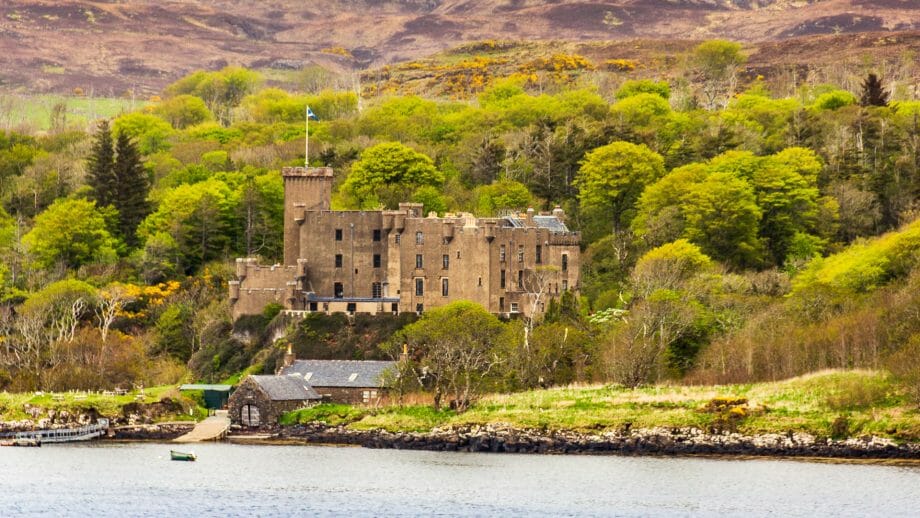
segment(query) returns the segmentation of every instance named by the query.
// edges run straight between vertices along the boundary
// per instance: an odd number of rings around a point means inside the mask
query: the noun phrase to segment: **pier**
[[[180,443],[188,443],[210,441],[216,441],[225,438],[230,428],[230,420],[226,411],[217,411],[215,415],[211,416],[195,425],[194,429],[186,434],[175,439],[173,442]]]

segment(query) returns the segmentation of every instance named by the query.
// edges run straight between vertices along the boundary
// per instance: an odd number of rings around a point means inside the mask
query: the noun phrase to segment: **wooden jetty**
[[[218,411],[215,415],[207,418],[199,423],[188,433],[175,439],[173,442],[180,443],[188,443],[220,440],[225,438],[229,431],[230,427],[230,420],[226,411]]]

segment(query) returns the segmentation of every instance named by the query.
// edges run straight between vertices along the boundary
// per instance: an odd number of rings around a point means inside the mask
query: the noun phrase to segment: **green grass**
[[[779,382],[720,386],[684,386],[664,385],[630,389],[612,386],[567,387],[485,397],[466,412],[459,414],[449,411],[436,412],[427,406],[390,406],[377,409],[339,405],[322,405],[288,414],[284,423],[319,421],[356,429],[382,428],[392,431],[424,431],[443,426],[501,424],[525,428],[580,431],[587,432],[619,429],[628,424],[634,428],[673,427],[723,428],[728,418],[732,429],[749,434],[804,432],[819,436],[836,436],[833,422],[845,416],[850,436],[871,435],[914,441],[920,440],[920,415],[917,405],[910,403],[887,374],[873,371],[826,371]],[[742,398],[748,401],[731,416],[728,411],[712,411],[711,404],[715,398]]]
[[[145,99],[107,98],[102,97],[66,96],[53,94],[31,95],[23,95],[7,93],[0,93],[0,100],[12,100],[11,114],[0,114],[3,118],[2,123],[8,123],[12,128],[22,127],[35,131],[42,131],[50,129],[50,117],[54,106],[59,103],[65,103],[67,108],[67,125],[84,127],[96,120],[103,118],[111,118],[123,113],[141,109],[149,103]],[[65,72],[63,70],[54,69],[46,72],[58,74]]]
[[[31,418],[25,411],[26,405],[42,409],[44,415],[50,410],[59,411],[63,410],[73,413],[93,409],[105,416],[120,415],[124,406],[136,402],[147,404],[159,401],[165,397],[176,398],[181,397],[173,385],[145,388],[143,398],[138,398],[139,391],[131,391],[124,395],[106,395],[94,393],[45,393],[41,395],[34,393],[0,393],[0,421],[13,421]],[[193,417],[185,413],[163,417],[164,420],[195,420],[207,415],[207,411],[196,407]]]

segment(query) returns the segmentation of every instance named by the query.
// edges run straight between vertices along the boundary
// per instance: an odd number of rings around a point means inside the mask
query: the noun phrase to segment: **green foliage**
[[[664,163],[661,156],[653,152],[643,145],[637,145],[626,142],[615,142],[596,149],[587,154],[576,179],[576,183],[579,189],[579,200],[583,209],[611,221],[615,230],[628,224],[627,217],[645,186],[664,176]]]
[[[665,81],[637,80],[628,80],[623,83],[616,92],[616,98],[621,101],[627,98],[641,93],[657,95],[666,100],[670,98],[671,92],[669,84]]]
[[[482,216],[494,216],[504,210],[521,210],[534,205],[534,199],[526,186],[512,180],[500,179],[490,184],[475,189],[474,196],[476,203],[476,212]]]
[[[58,200],[37,217],[33,229],[23,237],[23,242],[30,253],[34,256],[36,265],[41,268],[50,268],[60,263],[72,269],[91,262],[111,262],[115,259],[118,243],[109,233],[106,219],[93,202],[82,200]]]
[[[704,254],[699,247],[684,239],[679,239],[646,252],[637,262],[633,274],[636,284],[644,285],[646,290],[665,288],[672,289],[678,288],[683,281],[709,268],[711,264],[710,258]]]
[[[108,120],[103,120],[98,123],[94,140],[87,161],[88,184],[93,190],[93,197],[100,206],[112,205],[117,195],[119,187],[114,169],[115,159],[115,149]]]
[[[853,94],[844,90],[836,90],[824,93],[817,97],[812,106],[814,109],[821,110],[836,110],[842,107],[857,104],[857,99]]]
[[[162,119],[153,115],[141,113],[130,113],[118,117],[113,124],[114,131],[119,135],[123,134],[135,140],[141,153],[147,155],[168,149],[169,145],[168,139],[175,133],[171,125]]]
[[[181,94],[162,101],[153,107],[153,113],[171,124],[174,129],[182,129],[212,120],[215,118],[201,98],[187,94]]]
[[[156,341],[156,351],[173,357],[184,362],[188,361],[195,347],[194,340],[195,333],[191,326],[193,313],[191,307],[182,303],[177,303],[169,306],[165,309],[155,323]]]
[[[117,188],[112,199],[112,204],[118,212],[119,232],[128,246],[133,247],[138,244],[136,232],[139,224],[149,212],[149,205],[147,199],[149,188],[148,175],[143,166],[138,148],[124,132],[118,134],[115,145],[116,156],[113,166],[113,175],[116,181]]]
[[[229,124],[232,119],[232,109],[240,104],[244,97],[255,90],[262,81],[262,76],[257,72],[234,66],[228,66],[219,71],[211,72],[197,71],[179,80],[167,87],[166,93],[171,96],[186,94],[193,95],[203,99],[210,111],[215,114],[222,123]]]
[[[444,175],[439,172],[430,158],[400,143],[390,142],[372,146],[363,152],[360,159],[353,164],[351,171],[342,189],[357,200],[359,207],[367,209],[381,206],[392,209],[397,208],[398,203],[409,199],[411,192],[420,187],[426,186],[439,187],[444,181]]]
[[[793,280],[793,287],[795,291],[803,290],[811,286],[818,285],[841,288],[858,292],[871,291],[885,284],[894,278],[903,276],[916,266],[920,251],[920,221],[916,221],[895,232],[888,233],[878,238],[855,243],[844,251],[824,258],[816,258]]]

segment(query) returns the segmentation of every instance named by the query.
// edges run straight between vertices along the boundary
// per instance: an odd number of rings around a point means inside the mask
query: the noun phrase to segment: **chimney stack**
[[[295,356],[292,350],[292,344],[289,342],[287,345],[287,350],[284,356],[283,361],[283,366],[286,368],[292,366],[295,360]]]

